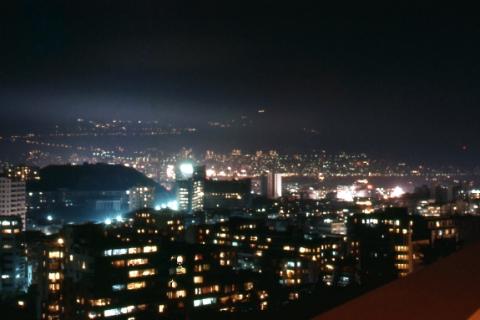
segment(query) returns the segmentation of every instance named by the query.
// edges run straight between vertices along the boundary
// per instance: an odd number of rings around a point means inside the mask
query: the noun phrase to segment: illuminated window
[[[142,248],[129,248],[128,251],[129,254],[137,254],[142,252],[141,249]]]
[[[184,290],[176,290],[178,291],[168,292],[167,293],[167,297],[170,299],[174,299],[185,298],[186,296],[186,291]]]
[[[60,308],[58,304],[52,304],[54,305],[49,305],[48,308],[49,311],[52,312],[56,312],[60,311]]]
[[[397,269],[402,270],[409,270],[409,265],[407,264],[396,264]]]
[[[408,260],[409,258],[409,256],[407,255],[397,255],[397,260]]]
[[[131,313],[135,310],[135,306],[127,306],[125,307],[112,309],[108,309],[104,311],[104,317],[108,317],[117,316],[123,314],[127,314]]]
[[[175,289],[176,287],[177,289],[177,282],[173,280],[171,280],[170,282],[169,280],[168,287]]]
[[[97,299],[95,300],[90,300],[90,305],[93,306],[105,306],[110,304],[110,299]]]
[[[53,284],[49,284],[49,289],[51,292],[55,292],[60,290],[60,284],[56,283],[51,283]]]
[[[61,276],[59,272],[55,272],[53,273],[49,273],[48,278],[49,280],[54,282],[55,281],[60,280]]]
[[[50,251],[49,254],[49,258],[63,258],[63,252],[59,251]]]
[[[150,269],[137,270],[133,270],[129,271],[129,278],[134,278],[148,276],[155,275],[155,270],[154,268],[150,268]]]
[[[114,260],[116,261],[112,261],[112,266],[117,267],[115,268],[124,267],[125,265],[125,261],[123,260]]]
[[[210,305],[216,303],[216,298],[212,297],[208,297],[210,298],[206,298],[194,300],[193,305],[194,303],[194,307],[204,306],[206,305]]]
[[[104,256],[112,256],[123,255],[128,253],[128,250],[126,249],[109,249],[104,251]]]
[[[143,248],[143,252],[146,253],[157,252],[157,246],[146,246]]]
[[[126,286],[123,284],[116,284],[112,286],[112,290],[115,291],[120,291],[124,290]]]
[[[127,284],[127,290],[136,290],[141,289],[146,287],[146,282],[144,281],[140,281],[138,282],[132,282]]]
[[[186,274],[186,268],[185,268],[182,266],[178,266],[176,269],[176,274],[180,275],[181,274]]]
[[[203,268],[203,266],[201,265],[195,265],[194,267],[194,271],[197,272],[202,272]]]
[[[193,278],[193,282],[196,284],[200,284],[203,283],[203,276],[196,276]]]
[[[138,259],[133,259],[127,260],[127,266],[131,266],[144,265],[148,263],[148,259],[144,259],[140,258]]]

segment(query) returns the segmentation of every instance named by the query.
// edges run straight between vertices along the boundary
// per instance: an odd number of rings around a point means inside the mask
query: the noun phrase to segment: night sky
[[[81,117],[101,119],[152,119],[182,125],[202,126],[208,121],[234,118],[243,115],[256,118],[255,127],[249,129],[248,137],[260,135],[265,146],[287,145],[301,148],[324,147],[334,150],[360,150],[390,156],[412,156],[474,162],[480,154],[479,130],[480,23],[477,16],[465,8],[461,12],[451,7],[442,9],[431,6],[353,5],[341,1],[334,7],[319,7],[317,1],[300,4],[296,1],[284,6],[276,2],[265,3],[188,1],[16,1],[15,7],[2,4],[0,24],[0,126],[3,131],[25,131],[27,127],[40,127]],[[317,135],[300,135],[302,128],[317,130]],[[266,113],[259,120],[258,109],[265,109]],[[242,133],[237,133],[237,141],[242,140]]]

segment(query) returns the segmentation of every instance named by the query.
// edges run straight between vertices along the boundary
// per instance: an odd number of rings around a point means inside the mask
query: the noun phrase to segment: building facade
[[[176,174],[176,195],[179,211],[191,212],[202,211],[204,207],[204,197],[205,175],[205,166],[194,166],[190,163],[182,163],[177,167]]]
[[[26,292],[28,284],[27,277],[25,247],[22,235],[22,221],[19,215],[14,215],[8,216],[2,215],[0,218],[0,298],[21,294]]]
[[[276,199],[282,197],[282,175],[278,173],[269,173],[267,174],[262,176],[261,179],[261,194],[269,199]]]
[[[22,229],[25,229],[26,223],[26,191],[25,182],[20,180],[13,179],[5,177],[0,177],[0,216],[5,216],[16,215],[21,217],[22,221]]]
[[[133,187],[127,191],[129,198],[129,210],[132,211],[147,208],[153,208],[155,200],[155,188],[149,187],[144,187],[138,186],[140,187]]]

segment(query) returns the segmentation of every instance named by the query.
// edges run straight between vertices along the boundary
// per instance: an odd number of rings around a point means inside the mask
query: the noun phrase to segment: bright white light
[[[107,218],[106,220],[105,218],[105,223],[106,225],[110,225],[112,222],[113,221],[109,218]]]
[[[189,176],[193,175],[194,169],[192,164],[190,163],[182,163],[179,168],[180,168],[181,173],[185,176]]]
[[[118,222],[122,222],[123,221],[123,217],[121,215],[117,215],[116,218],[116,219]]]
[[[53,220],[53,216],[52,215],[48,215],[47,218],[48,221],[52,221]]]
[[[207,169],[206,172],[206,176],[208,177],[212,177],[216,176],[216,171],[213,169]]]
[[[168,202],[167,205],[168,208],[175,211],[178,210],[178,204],[176,200],[175,200]]]
[[[159,205],[155,205],[154,210],[156,211],[160,211],[161,210],[161,206]]]
[[[404,195],[405,193],[405,192],[402,187],[396,186],[392,191],[390,196],[393,198],[398,198]]]
[[[337,199],[348,202],[353,202],[355,194],[353,188],[347,187],[341,187],[337,188]]]

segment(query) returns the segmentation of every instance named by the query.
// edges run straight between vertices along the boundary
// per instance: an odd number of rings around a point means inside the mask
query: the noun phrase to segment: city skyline
[[[446,8],[436,3],[298,2],[268,2],[120,0],[75,1],[33,0],[0,3],[0,264],[0,308],[3,320],[25,320],[334,319],[475,319],[480,313],[474,285],[480,283],[478,254],[480,235],[480,105],[480,24],[474,10],[451,4]]]
[[[378,149],[379,145],[375,143],[377,136],[371,136],[361,144],[353,146],[339,140],[324,140],[320,132],[310,127],[297,127],[274,130],[270,124],[271,119],[264,108],[253,113],[221,121],[217,118],[201,123],[197,126],[181,123],[163,123],[158,120],[124,120],[120,119],[102,120],[79,118],[41,128],[33,126],[18,128],[14,132],[0,135],[0,147],[6,152],[0,157],[0,161],[19,163],[29,163],[28,153],[39,152],[58,157],[55,163],[62,163],[60,159],[67,159],[71,156],[82,156],[89,162],[98,160],[92,160],[98,152],[110,154],[115,157],[130,157],[150,152],[156,153],[160,152],[169,153],[176,152],[182,149],[192,149],[197,155],[210,150],[215,152],[226,153],[238,149],[246,153],[254,153],[260,150],[275,150],[284,154],[314,154],[318,152],[326,152],[333,155],[343,153],[358,154],[365,153],[378,160],[393,162],[406,162],[410,164],[422,164],[428,166],[453,166],[466,170],[475,170],[478,166],[476,151],[471,145],[450,145],[439,139],[425,145],[419,144],[411,145],[409,140],[403,140],[401,136],[397,137],[402,142],[392,141],[389,147]],[[409,149],[402,149],[403,145],[409,145]],[[110,161],[106,159],[99,161]]]

